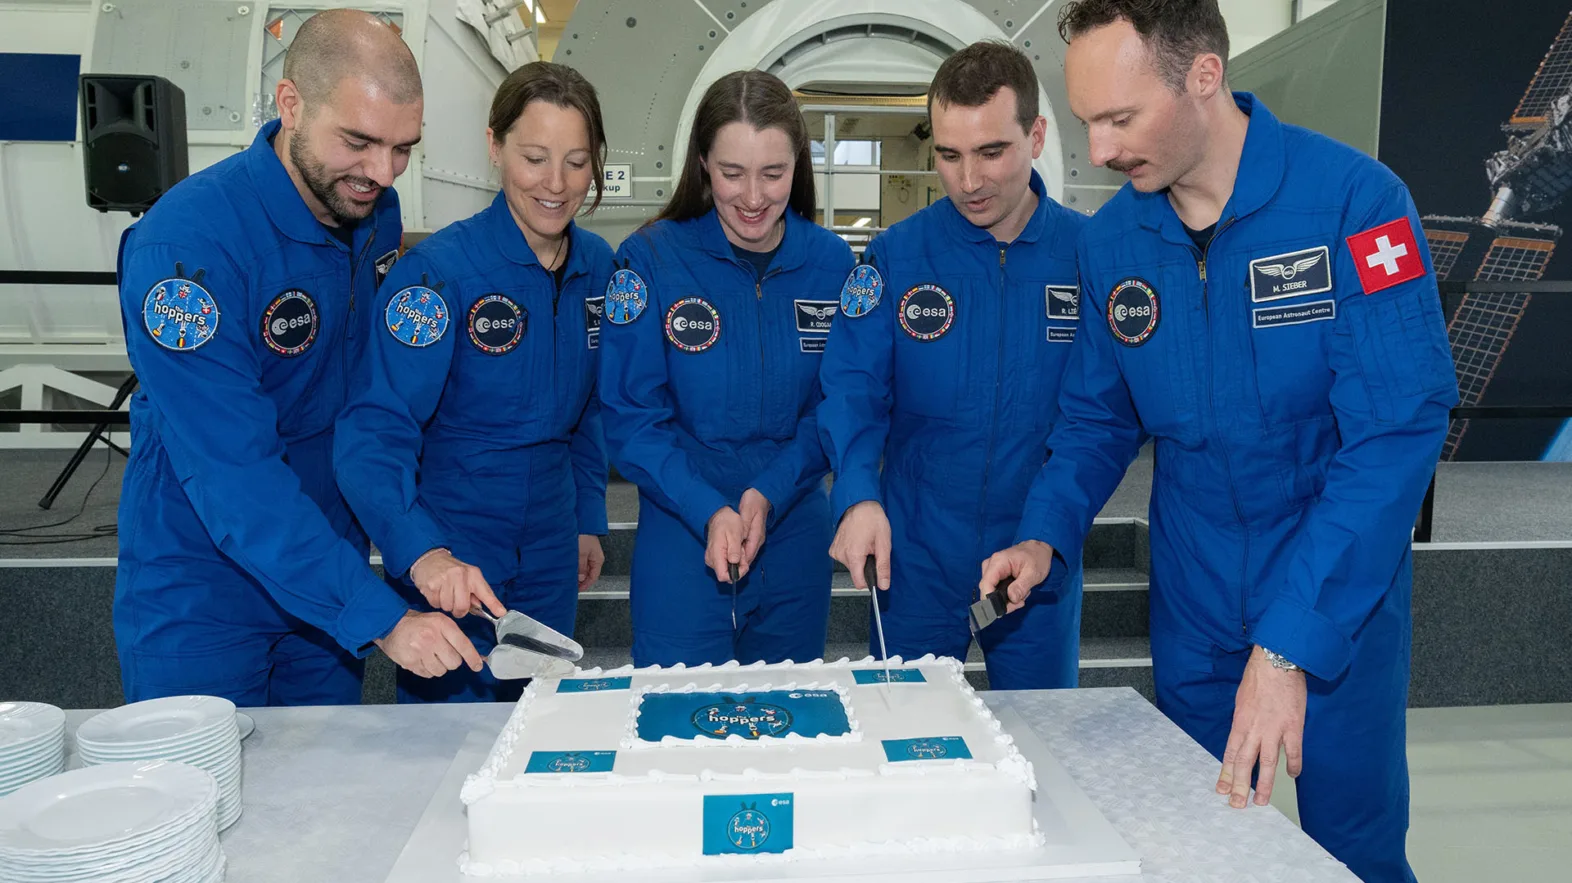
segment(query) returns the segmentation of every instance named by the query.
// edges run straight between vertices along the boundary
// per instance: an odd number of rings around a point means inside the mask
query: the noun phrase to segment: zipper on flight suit
[[[996,444],[1005,347],[1005,334],[1008,327],[1006,287],[1006,263],[1008,243],[999,243],[999,339],[995,354],[996,372],[989,436],[979,503],[978,534],[978,545],[981,549],[986,541],[987,509],[987,498],[992,462]]]
[[[1198,261],[1199,280],[1202,284],[1202,301],[1207,320],[1208,375],[1205,379],[1206,385],[1208,410],[1214,430],[1218,432],[1218,443],[1223,453],[1226,478],[1228,482],[1231,502],[1241,529],[1241,592],[1240,610],[1241,635],[1248,635],[1247,613],[1248,591],[1246,584],[1248,573],[1249,535],[1232,473],[1231,458],[1223,433],[1217,424],[1212,377],[1213,361],[1207,264],[1210,248],[1218,236],[1232,224],[1234,218],[1229,218],[1217,228],[1200,254]]]

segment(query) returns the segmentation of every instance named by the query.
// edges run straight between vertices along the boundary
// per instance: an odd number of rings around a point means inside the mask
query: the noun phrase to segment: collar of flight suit
[[[1046,186],[1034,167],[1029,178],[1029,188],[1039,199],[1032,216],[1020,233],[1010,244],[1036,242],[1045,235],[1053,232],[1049,228],[1050,200],[1046,193]],[[988,229],[975,225],[959,212],[951,199],[947,198],[942,202],[941,215],[956,235],[992,247],[1001,244]]]
[[[1250,118],[1233,191],[1219,219],[1219,224],[1247,216],[1267,205],[1281,186],[1287,168],[1282,124],[1252,93],[1233,92],[1236,105]],[[1160,233],[1164,239],[1174,244],[1193,247],[1193,241],[1170,203],[1166,189],[1157,193],[1135,193],[1142,226]]]
[[[808,254],[807,240],[811,225],[788,205],[783,213],[785,228],[783,238],[775,257],[770,266],[770,272],[793,269],[806,263]],[[706,214],[687,223],[694,224],[692,231],[703,249],[717,259],[740,265],[742,261],[733,253],[731,241],[727,238],[716,208],[712,207]]]
[[[512,262],[520,265],[541,267],[538,257],[530,246],[507,204],[504,192],[499,191],[485,211],[485,224],[499,253]],[[588,251],[583,242],[583,233],[574,221],[570,221],[566,231],[569,239],[565,278],[587,272]]]
[[[281,132],[281,121],[274,120],[262,125],[246,153],[245,162],[250,176],[259,193],[269,219],[278,230],[291,239],[307,244],[318,245],[326,244],[328,236],[325,228],[307,206],[274,150],[273,138]],[[381,209],[385,193],[379,198],[377,208]]]

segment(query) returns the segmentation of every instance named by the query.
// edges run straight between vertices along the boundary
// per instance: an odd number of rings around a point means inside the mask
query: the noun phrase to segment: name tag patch
[[[1250,264],[1251,299],[1258,303],[1299,296],[1324,293],[1333,290],[1328,246],[1314,248],[1252,260]]]
[[[1071,343],[1075,340],[1077,328],[1073,327],[1065,327],[1051,326],[1047,328],[1046,335],[1047,342],[1052,343]]]
[[[819,338],[799,338],[801,352],[813,354],[821,354],[826,351],[827,338],[817,337]]]
[[[398,249],[393,249],[384,254],[374,262],[377,283],[380,287],[386,276],[399,258],[399,253]]]
[[[1046,311],[1046,318],[1053,319],[1075,320],[1079,318],[1079,286],[1067,286],[1049,285],[1045,287]]]
[[[585,316],[587,348],[595,351],[598,347],[601,325],[605,309],[605,295],[585,299]]]
[[[839,301],[793,300],[797,329],[801,333],[829,334],[832,320],[839,306]]]
[[[1253,328],[1257,329],[1331,320],[1336,318],[1336,304],[1334,300],[1324,300],[1278,307],[1253,309]]]

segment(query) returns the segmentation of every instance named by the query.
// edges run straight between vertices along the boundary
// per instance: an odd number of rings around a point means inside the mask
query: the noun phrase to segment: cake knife
[[[509,610],[499,619],[480,607],[472,608],[496,627],[496,641],[498,645],[504,645],[558,659],[575,662],[583,657],[583,649],[578,643],[526,615]]]
[[[1009,601],[1007,588],[1014,582],[1014,577],[1007,577],[996,585],[995,590],[971,605],[968,612],[968,622],[973,636],[1006,614]]]
[[[869,590],[876,630],[878,636],[885,677],[885,685],[891,684],[891,671],[889,665],[889,659],[882,622],[882,617],[877,597],[878,586],[877,581],[876,558],[870,555],[865,560],[864,572],[865,582]]]

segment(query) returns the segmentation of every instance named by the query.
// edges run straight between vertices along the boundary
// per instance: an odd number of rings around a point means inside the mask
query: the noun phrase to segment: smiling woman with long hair
[[[673,196],[658,217],[622,244],[607,295],[601,387],[608,436],[618,470],[640,487],[640,511],[631,592],[636,665],[820,658],[823,654],[830,597],[830,514],[823,483],[827,468],[812,412],[820,398],[818,365],[842,283],[855,261],[847,244],[813,221],[815,201],[808,135],[792,92],[777,77],[753,69],[725,75],[707,90],[697,110],[683,170]]]
[[[415,604],[453,613],[482,654],[495,644],[491,625],[468,612],[475,606],[516,609],[567,635],[573,630],[578,593],[597,580],[604,558],[606,458],[595,384],[601,295],[613,255],[605,241],[572,221],[590,193],[600,202],[605,136],[596,91],[577,71],[561,65],[539,62],[520,67],[503,82],[494,97],[486,137],[503,185],[490,207],[429,237],[397,262],[381,287],[368,333],[366,364],[338,426],[335,467],[341,489],[383,556],[389,580]],[[517,698],[522,685],[461,668],[433,681],[400,677],[400,701],[505,700]]]

